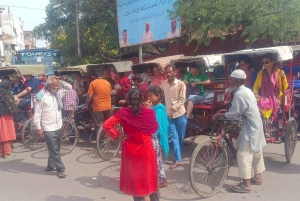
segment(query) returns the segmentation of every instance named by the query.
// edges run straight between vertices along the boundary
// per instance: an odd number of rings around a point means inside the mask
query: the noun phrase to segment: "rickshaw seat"
[[[213,110],[221,107],[225,105],[226,103],[225,98],[226,94],[226,90],[224,89],[222,90],[214,90],[214,96],[213,101],[211,105],[201,104],[196,104],[194,105],[194,109],[199,109],[207,111],[211,110],[211,113],[213,113]]]

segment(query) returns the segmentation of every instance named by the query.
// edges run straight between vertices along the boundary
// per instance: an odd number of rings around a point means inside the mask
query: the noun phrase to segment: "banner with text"
[[[120,47],[124,47],[144,43],[148,43],[160,40],[169,39],[171,38],[180,37],[180,18],[172,19],[168,18],[168,11],[173,9],[172,4],[177,0],[117,0],[118,19],[119,35]]]

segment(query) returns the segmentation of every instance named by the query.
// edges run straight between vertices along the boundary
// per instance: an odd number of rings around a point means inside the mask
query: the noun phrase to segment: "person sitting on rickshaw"
[[[255,71],[253,71],[253,68],[251,60],[249,56],[247,55],[240,55],[238,59],[239,67],[239,68],[245,72],[247,79],[246,77],[245,84],[244,82],[245,87],[250,88],[252,91],[254,83],[256,79],[258,73]]]
[[[131,82],[131,81],[125,74],[124,72],[121,72],[116,78],[115,90],[117,91],[115,103],[113,104],[117,105],[118,104],[120,100],[122,100],[126,99],[126,92],[127,94],[132,87]]]
[[[87,82],[83,79],[80,73],[75,73],[77,74],[74,74],[75,79],[74,82],[74,89],[78,95],[79,101],[79,105],[80,105],[84,104],[86,100],[86,96],[85,95],[87,94],[88,88],[89,87]]]
[[[23,79],[15,73],[15,74],[10,75],[9,77],[12,82],[12,86],[10,91],[12,95],[16,95],[18,94],[26,88],[24,84],[23,84],[21,80]]]
[[[276,121],[279,106],[281,99],[283,95],[283,90],[288,90],[288,83],[284,71],[277,68],[276,66],[277,60],[277,56],[272,53],[266,53],[263,57],[263,69],[258,72],[257,78],[254,84],[253,91],[256,97],[258,102],[258,106],[260,111],[267,120],[272,116],[274,121]]]
[[[203,102],[205,99],[204,93],[205,91],[204,85],[210,84],[211,83],[209,78],[205,73],[201,73],[199,68],[196,64],[192,64],[190,68],[190,72],[185,76],[183,82],[187,85],[186,92],[186,97],[188,97],[187,111],[186,115],[189,119],[192,112],[194,104],[200,104],[202,100]]]
[[[24,123],[27,121],[27,117],[25,115],[22,111],[22,110],[26,110],[31,104],[31,94],[37,94],[39,91],[40,85],[39,80],[31,75],[23,75],[23,76],[25,79],[26,80],[24,84],[25,85],[25,89],[19,93],[14,96],[16,101],[17,100],[21,99],[18,105],[19,112],[18,113],[14,115],[14,117],[17,122]]]

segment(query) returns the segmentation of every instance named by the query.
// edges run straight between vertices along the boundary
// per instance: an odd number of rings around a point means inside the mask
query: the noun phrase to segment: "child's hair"
[[[158,86],[152,86],[148,88],[147,92],[153,93],[155,96],[159,96],[159,101],[162,101],[163,99],[163,93],[162,89]]]

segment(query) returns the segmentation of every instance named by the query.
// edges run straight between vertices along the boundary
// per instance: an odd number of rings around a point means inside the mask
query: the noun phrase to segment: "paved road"
[[[132,201],[132,198],[124,194],[118,190],[120,160],[120,156],[113,160],[108,162],[102,161],[98,156],[94,148],[95,144],[90,143],[80,142],[70,155],[62,157],[67,169],[67,179],[58,179],[54,173],[47,173],[44,171],[47,160],[47,153],[46,149],[29,152],[20,144],[16,143],[14,151],[16,155],[14,158],[8,160],[0,159],[0,201],[7,201],[96,201],[100,200],[119,201]],[[296,152],[293,160],[291,164],[286,164],[283,149],[283,145],[270,144],[264,150],[265,160],[267,171],[263,174],[264,180],[264,186],[253,186],[253,192],[250,194],[240,194],[232,193],[229,189],[229,184],[239,181],[236,167],[231,167],[226,183],[220,193],[211,198],[205,199],[209,201],[218,200],[226,201],[259,200],[288,201],[299,200],[300,192],[300,148]],[[188,173],[189,165],[189,158],[198,142],[206,138],[202,136],[197,138],[196,143],[185,148],[183,153],[184,165],[176,170],[168,170],[166,172],[170,185],[160,191],[162,201],[172,201],[183,200],[187,201],[200,200],[199,196],[194,194],[189,183]]]

